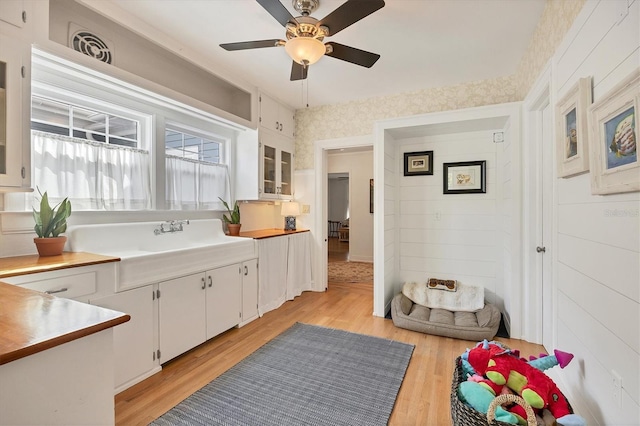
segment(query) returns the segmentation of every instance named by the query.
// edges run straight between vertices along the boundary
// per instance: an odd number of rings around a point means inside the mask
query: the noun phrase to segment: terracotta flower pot
[[[34,238],[34,242],[40,256],[54,256],[62,254],[67,238],[66,236],[57,236],[59,237],[41,238]]]
[[[227,226],[229,233],[230,236],[239,236],[241,225],[242,224],[234,224],[228,223]]]

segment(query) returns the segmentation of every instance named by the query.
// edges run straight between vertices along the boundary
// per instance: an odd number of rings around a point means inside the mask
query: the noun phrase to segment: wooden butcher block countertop
[[[13,257],[0,258],[0,279],[10,277],[35,273],[46,272],[63,269],[118,261],[121,259],[117,257],[106,256],[82,252],[65,252],[58,256],[51,256],[41,257],[37,255],[29,255]]]
[[[0,365],[13,361],[98,332],[128,321],[130,316],[123,313],[67,299],[60,298],[14,285],[0,282]],[[119,261],[119,258],[79,252],[66,252],[59,256],[41,257],[34,255],[0,258],[0,280],[4,278],[76,267]]]
[[[283,229],[274,228],[272,229],[265,229],[250,231],[240,232],[240,236],[250,238],[257,239],[261,239],[274,237],[288,235],[292,234],[306,232],[310,231],[307,229],[299,229],[290,231],[286,231]]]
[[[55,297],[47,294],[0,282],[0,365],[13,361],[98,332],[128,321],[130,316],[123,313],[67,299]]]

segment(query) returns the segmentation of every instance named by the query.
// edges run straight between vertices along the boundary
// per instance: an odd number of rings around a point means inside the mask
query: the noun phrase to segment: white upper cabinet
[[[282,104],[262,92],[260,95],[260,128],[269,130],[277,133],[293,140],[295,128],[294,114],[293,110]]]
[[[19,28],[23,28],[26,22],[26,12],[24,6],[24,0],[0,0],[0,20],[15,26]]]
[[[30,142],[29,131],[30,109],[30,45],[0,34],[0,191],[15,191],[30,187]]]

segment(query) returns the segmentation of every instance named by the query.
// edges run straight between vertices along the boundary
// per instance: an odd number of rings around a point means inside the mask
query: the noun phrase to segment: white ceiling
[[[339,103],[504,76],[513,74],[529,43],[545,4],[545,0],[387,0],[385,7],[331,37],[325,39],[380,54],[382,58],[370,69],[325,56],[310,68],[306,82],[290,82],[291,62],[283,48],[267,48],[228,52],[219,47],[219,43],[284,38],[285,30],[271,15],[254,0],[111,0],[97,1],[85,0],[99,10],[99,3],[110,3],[181,43],[189,50],[206,57],[208,63],[214,63],[222,76],[229,76],[257,87],[295,108]],[[321,19],[342,4],[345,0],[321,0],[321,6],[312,16]],[[298,16],[288,0],[281,0],[293,16]]]

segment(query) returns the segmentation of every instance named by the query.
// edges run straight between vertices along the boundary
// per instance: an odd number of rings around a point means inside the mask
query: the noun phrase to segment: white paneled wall
[[[554,265],[558,312],[556,331],[556,348],[576,354],[571,366],[559,376],[589,424],[626,425],[640,425],[640,193],[631,193],[600,196],[590,194],[590,174],[556,180],[557,203],[554,207],[557,217],[557,257]],[[640,0],[601,0],[587,3],[552,60],[552,71],[555,99],[560,99],[580,77],[593,76],[594,102],[633,70],[640,66]],[[621,404],[613,398],[613,371],[622,376],[622,391]]]
[[[501,211],[496,182],[497,172],[497,144],[493,143],[493,130],[429,136],[396,141],[399,151],[398,158],[402,159],[404,152],[433,151],[434,163],[434,174],[421,176],[399,176],[397,192],[399,211],[397,227],[399,231],[399,261],[400,281],[426,282],[430,278],[455,279],[466,284],[484,287],[487,301],[495,304],[498,271],[502,264]],[[443,194],[443,163],[486,160],[486,194]]]

